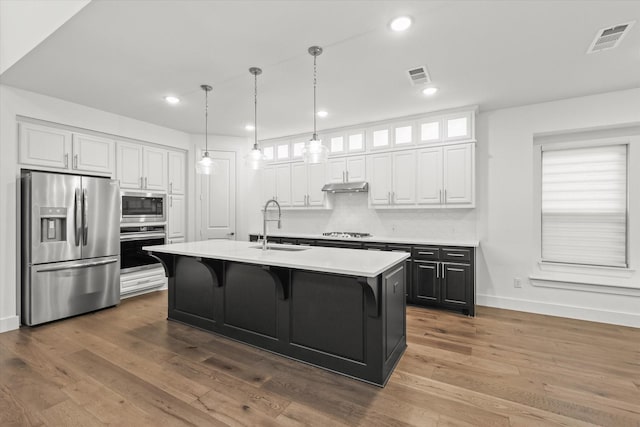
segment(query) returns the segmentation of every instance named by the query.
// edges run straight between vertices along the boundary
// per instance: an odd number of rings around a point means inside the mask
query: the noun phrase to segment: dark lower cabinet
[[[475,247],[455,247],[393,244],[395,243],[343,241],[330,239],[318,239],[314,240],[277,237],[269,237],[269,241],[285,243],[356,249],[395,251],[409,252],[412,256],[405,261],[406,286],[405,291],[406,301],[411,304],[456,310],[472,316],[475,316]],[[255,241],[258,236],[250,234],[250,240]]]

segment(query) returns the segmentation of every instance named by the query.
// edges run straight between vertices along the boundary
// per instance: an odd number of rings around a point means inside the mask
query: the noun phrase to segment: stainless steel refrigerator
[[[103,178],[30,171],[24,171],[22,178],[22,324],[34,325],[118,304],[120,300],[120,247],[119,236],[120,214],[120,195],[117,181]]]

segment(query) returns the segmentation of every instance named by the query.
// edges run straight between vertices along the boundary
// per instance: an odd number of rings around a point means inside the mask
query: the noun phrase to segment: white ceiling
[[[319,45],[326,49],[318,59],[318,108],[329,110],[330,116],[318,121],[319,129],[336,127],[474,104],[485,110],[617,90],[640,87],[640,23],[636,23],[618,48],[590,55],[585,54],[598,29],[640,19],[640,1],[310,1],[190,1],[104,1],[94,0],[0,77],[2,83],[195,134],[204,132],[204,94],[198,85],[211,84],[209,133],[245,136],[244,125],[253,121],[253,78],[247,68],[261,66],[263,73],[259,78],[259,134],[261,139],[310,131],[312,127],[312,58],[307,52],[308,46]],[[440,91],[429,99],[409,83],[405,70],[425,64]],[[386,24],[399,14],[410,14],[415,24],[404,34],[391,33]],[[178,95],[183,101],[175,107],[162,101],[167,94]]]

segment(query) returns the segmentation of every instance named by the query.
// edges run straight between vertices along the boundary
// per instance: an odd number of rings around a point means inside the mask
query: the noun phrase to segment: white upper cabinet
[[[417,130],[419,134],[418,143],[438,143],[442,141],[442,119],[425,119],[418,122]]]
[[[263,203],[271,199],[275,199],[277,197],[275,167],[273,166],[266,166],[262,171],[262,195]]]
[[[143,179],[143,153],[143,145],[123,142],[117,142],[117,177],[120,182],[120,188],[142,189],[144,184]]]
[[[353,153],[364,152],[366,147],[365,144],[365,134],[364,130],[352,130],[334,134],[329,134],[326,138],[326,144],[329,150],[330,155],[341,155]]]
[[[315,164],[295,163],[291,165],[291,205],[299,207],[318,207],[324,205],[324,194],[321,190],[325,182],[325,164]]]
[[[474,165],[475,143],[469,143],[421,149],[417,151],[418,163],[417,203],[425,206],[454,208],[459,207],[474,207],[475,201],[474,187],[475,187]]]
[[[430,205],[438,206],[442,204],[443,188],[443,162],[442,158],[443,154],[442,146],[422,149],[417,151],[417,168],[418,172],[417,179],[417,204]]]
[[[393,126],[393,142],[396,147],[403,147],[413,145],[415,141],[414,132],[414,127],[413,123],[401,123]]]
[[[450,141],[473,140],[475,137],[473,129],[474,129],[474,117],[473,112],[466,112],[462,113],[447,116],[443,119],[444,127],[443,132],[444,130],[443,139],[445,141]]]
[[[415,204],[416,196],[416,159],[414,150],[399,152],[374,154],[367,157],[367,167],[370,186],[370,201],[372,205],[390,206],[399,205],[411,205]]]
[[[346,157],[330,159],[327,164],[326,181],[332,183],[339,183],[363,181],[366,181],[365,170],[365,156],[349,156],[351,157]]]
[[[368,132],[368,140],[370,143],[369,149],[374,150],[387,149],[391,147],[391,131],[390,126],[387,125],[383,126],[378,126],[371,128]]]
[[[84,134],[74,133],[72,139],[72,169],[80,171],[93,172],[102,172],[111,176],[115,170],[115,144],[114,140]]]
[[[282,207],[289,206],[291,205],[291,164],[283,164],[264,167],[262,173],[262,185],[263,203],[270,199],[276,199]]]
[[[60,169],[72,172],[89,172],[103,175],[112,176],[114,172],[115,145],[113,140],[95,136],[72,132],[56,128],[29,123],[19,123],[19,162],[23,164],[55,169]]]
[[[118,142],[117,147],[117,176],[120,181],[120,188],[162,191],[166,191],[167,187],[167,150],[146,146],[139,144],[123,142]]]
[[[443,158],[444,172],[443,176],[444,192],[444,204],[449,205],[474,205],[474,173],[475,169],[474,164],[474,153],[475,145],[470,143],[443,147]]]
[[[185,172],[186,156],[184,152],[170,151],[168,154],[168,190],[169,194],[185,194],[186,188],[186,179]]]
[[[302,140],[294,140],[291,144],[292,157],[294,160],[298,160],[302,158],[303,154],[303,150],[306,143],[306,141]]]

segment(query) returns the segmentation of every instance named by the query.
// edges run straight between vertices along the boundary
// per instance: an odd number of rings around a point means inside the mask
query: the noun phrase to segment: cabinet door
[[[474,138],[473,112],[465,112],[463,113],[457,114],[450,116],[444,118],[444,140],[447,141],[468,140]]]
[[[169,194],[185,194],[186,188],[186,180],[185,176],[186,164],[186,157],[184,152],[172,152],[174,151],[168,153],[168,176]]]
[[[281,206],[291,206],[291,171],[290,164],[285,164],[276,166],[276,194],[277,200]]]
[[[442,273],[443,271],[442,284],[442,293],[441,302],[446,305],[454,308],[456,307],[465,306],[470,304],[470,294],[472,287],[471,280],[471,272],[469,264],[443,263]]]
[[[346,158],[346,182],[352,182],[365,181],[366,179],[365,156],[357,156],[355,157],[350,157]]]
[[[64,169],[69,168],[69,155],[72,135],[71,132],[28,123],[20,123],[19,128],[19,160],[21,164],[25,164]]]
[[[372,205],[389,205],[391,202],[392,174],[392,157],[390,153],[371,155],[367,157],[367,165],[370,187],[369,191],[370,195],[370,200]]]
[[[418,204],[433,205],[439,205],[442,203],[443,189],[443,174],[442,147],[435,147],[417,151],[417,167],[418,171],[417,176],[417,200]]]
[[[308,196],[308,206],[323,206],[325,198],[325,194],[322,190],[322,188],[326,182],[326,177],[325,170],[326,172],[325,164],[319,163],[321,164],[309,164],[307,168],[307,178],[308,188],[307,192]]]
[[[291,165],[291,204],[294,206],[306,206],[307,188],[307,164],[303,163],[295,163]]]
[[[414,150],[401,152],[393,153],[393,174],[392,203],[400,205],[404,204],[409,205],[415,204],[416,198],[416,159]]]
[[[120,187],[124,188],[139,189],[143,188],[142,167],[143,158],[142,157],[142,145],[118,142],[116,146],[117,158],[116,168],[117,172],[117,178],[120,182]]]
[[[168,195],[168,202],[169,206],[168,211],[168,231],[167,235],[169,239],[182,238],[186,235],[185,206],[185,199],[183,195]]]
[[[331,183],[341,183],[346,181],[346,162],[344,158],[339,158],[337,159],[330,159],[327,164],[327,181]]]
[[[143,152],[143,172],[145,189],[165,191],[167,187],[167,152],[166,150],[149,147],[144,147]]]
[[[81,134],[73,134],[72,143],[72,168],[75,170],[102,173],[112,176],[115,170],[115,141],[94,136]]]
[[[474,144],[461,144],[443,147],[444,181],[444,186],[445,195],[443,200],[445,204],[458,204],[473,205],[474,170],[473,157],[474,148]]]
[[[262,204],[269,200],[276,198],[276,174],[274,166],[270,166],[264,168],[262,172]]]
[[[414,260],[413,263],[414,268],[412,282],[412,288],[411,297],[414,301],[424,303],[430,303],[437,304],[439,297],[439,273],[438,271],[439,263],[434,261],[422,261]]]

